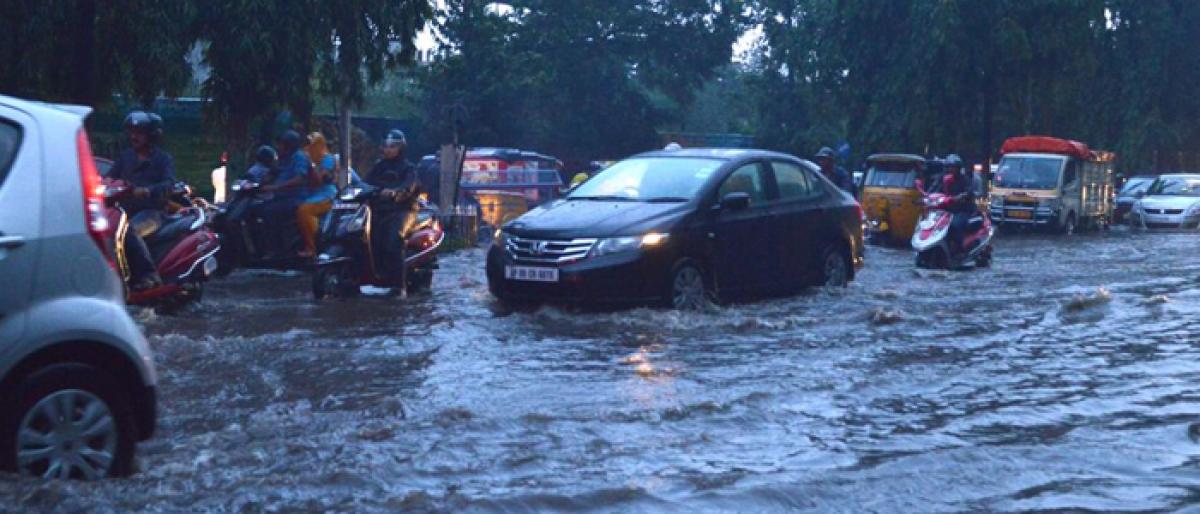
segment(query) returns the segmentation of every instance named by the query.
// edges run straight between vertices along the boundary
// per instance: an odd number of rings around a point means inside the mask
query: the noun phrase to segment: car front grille
[[[1178,215],[1183,213],[1183,209],[1146,209],[1147,214],[1173,215]]]
[[[586,257],[596,243],[596,239],[592,238],[563,240],[550,240],[523,238],[509,235],[505,241],[505,247],[508,254],[518,263],[559,265],[580,260]]]

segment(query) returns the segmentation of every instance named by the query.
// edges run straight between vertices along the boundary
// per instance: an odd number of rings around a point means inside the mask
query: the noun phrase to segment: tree
[[[174,94],[181,90],[190,77],[191,69],[183,58],[193,42],[188,21],[194,14],[193,4],[187,1],[163,2],[148,0],[115,0],[104,2],[93,0],[54,1],[32,0],[7,0],[0,15],[0,92],[19,96],[89,105],[108,104],[114,92],[126,93],[148,106],[160,93]]]
[[[426,78],[432,109],[462,104],[470,114],[466,135],[471,144],[519,146],[546,151],[576,163],[602,157],[618,157],[658,145],[657,127],[680,114],[702,84],[730,60],[732,43],[744,26],[741,1],[689,0],[678,1],[586,0],[571,2],[528,0],[509,2],[511,9],[502,11],[480,1],[456,0],[449,2],[442,30],[452,55],[434,65]],[[441,112],[430,112],[430,119],[438,119]]]

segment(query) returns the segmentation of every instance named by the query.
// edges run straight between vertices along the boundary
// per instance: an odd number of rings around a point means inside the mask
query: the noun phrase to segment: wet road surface
[[[446,256],[432,293],[401,302],[384,295],[321,303],[310,301],[306,277],[244,272],[210,285],[202,305],[170,319],[138,311],[155,351],[161,377],[160,430],[138,449],[141,473],[129,479],[84,484],[0,479],[0,511],[114,512],[475,511],[577,510],[626,511],[921,511],[1084,509],[1159,510],[1200,502],[1200,446],[1188,439],[1188,423],[1200,420],[1200,235],[1114,232],[1063,239],[1023,234],[999,238],[994,268],[967,272],[914,272],[910,252],[871,248],[866,268],[851,287],[688,314],[650,309],[586,314],[552,306],[515,314],[503,311],[487,294],[480,249]]]

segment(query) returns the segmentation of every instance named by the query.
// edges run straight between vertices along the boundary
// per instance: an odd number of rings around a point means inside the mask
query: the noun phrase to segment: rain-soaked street
[[[1059,509],[1170,509],[1200,501],[1200,447],[1188,437],[1188,423],[1200,420],[1200,242],[1194,233],[1148,234],[1120,230],[1065,239],[1034,234],[1000,237],[993,270],[915,273],[910,252],[872,248],[859,279],[844,291],[813,291],[798,297],[724,307],[712,313],[682,313],[649,309],[599,313],[547,307],[532,312],[504,313],[486,291],[480,249],[446,256],[432,293],[401,302],[387,296],[314,303],[305,277],[243,272],[211,285],[202,304],[175,318],[138,312],[154,348],[161,379],[160,431],[139,449],[140,474],[128,479],[83,483],[0,480],[0,511],[221,511],[235,512],[480,510],[731,511],[930,511]]]

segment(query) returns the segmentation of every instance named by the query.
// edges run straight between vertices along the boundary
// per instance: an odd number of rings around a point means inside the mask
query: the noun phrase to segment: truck
[[[989,210],[993,221],[999,226],[1022,226],[1043,228],[1064,234],[1072,234],[1078,229],[1101,229],[1112,225],[1115,193],[1114,170],[1115,153],[1090,149],[1082,142],[1044,136],[1024,136],[1007,139],[1001,147],[1001,159],[992,178],[992,189]]]

